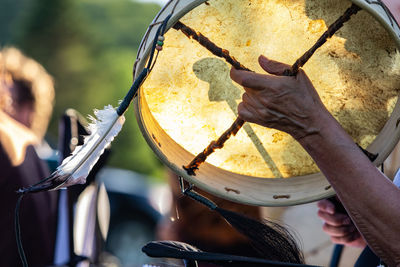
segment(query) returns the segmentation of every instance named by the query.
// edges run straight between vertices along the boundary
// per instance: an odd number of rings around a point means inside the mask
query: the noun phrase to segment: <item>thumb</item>
[[[260,66],[267,72],[274,75],[281,76],[283,75],[284,71],[291,68],[291,66],[274,60],[269,59],[266,57],[262,55],[260,55],[258,59],[259,61]]]

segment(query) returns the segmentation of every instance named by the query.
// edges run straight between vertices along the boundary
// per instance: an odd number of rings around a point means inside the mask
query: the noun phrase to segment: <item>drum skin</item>
[[[268,206],[295,205],[331,196],[334,192],[311,158],[293,138],[285,133],[248,123],[219,150],[209,157],[193,177],[189,175],[181,167],[187,164],[212,141],[225,131],[235,119],[243,90],[229,78],[229,65],[180,32],[170,29],[165,35],[165,44],[151,73],[143,85],[135,101],[135,109],[140,127],[149,144],[164,163],[188,181],[213,194],[241,203]],[[397,98],[400,82],[399,27],[381,5],[371,4],[366,1],[352,1],[364,9],[355,16],[311,58],[304,68],[328,109],[358,144],[379,156],[373,163],[377,165],[382,163],[399,139],[397,120],[400,116]],[[294,1],[215,0],[204,3],[200,1],[178,1],[168,27],[179,20],[206,36],[215,43],[225,49],[245,66],[257,72],[263,73],[256,60],[260,54],[290,65],[312,45],[334,20],[338,18],[352,2],[345,0],[298,0]],[[150,27],[143,40],[135,67],[135,74],[139,73],[146,62],[149,46],[147,40],[153,38],[156,27]],[[158,14],[154,22],[161,21],[168,15],[176,2],[172,1]]]

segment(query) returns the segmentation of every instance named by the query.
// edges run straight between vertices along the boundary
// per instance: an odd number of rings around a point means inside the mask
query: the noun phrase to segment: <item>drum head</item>
[[[232,123],[237,116],[237,106],[240,102],[243,88],[231,80],[229,74],[231,66],[179,31],[171,28],[165,35],[164,46],[151,73],[143,85],[135,104],[139,123],[146,138],[158,156],[177,173],[198,186],[222,197],[248,204],[276,206],[298,204],[323,198],[332,195],[333,191],[313,160],[291,136],[283,132],[248,123],[220,149],[211,155],[194,176],[188,175],[182,166],[186,165],[212,141],[217,139]],[[399,114],[397,97],[400,86],[400,55],[397,49],[398,37],[398,27],[378,5],[373,6],[361,1],[353,1],[365,9],[356,15],[311,58],[304,68],[327,108],[356,142],[378,156],[375,164],[381,164],[397,141],[399,134],[396,123]],[[207,37],[219,46],[229,51],[231,55],[246,67],[260,73],[265,73],[258,64],[257,58],[261,54],[275,60],[291,64],[314,44],[331,23],[337,19],[353,3],[346,0],[303,0],[289,1],[263,0],[213,0],[203,3],[199,1],[179,1],[174,11],[169,26],[179,20]],[[149,49],[146,40],[154,34],[154,29],[150,28],[139,52],[136,73],[142,69]],[[174,3],[170,3],[156,18],[155,23],[171,13]]]

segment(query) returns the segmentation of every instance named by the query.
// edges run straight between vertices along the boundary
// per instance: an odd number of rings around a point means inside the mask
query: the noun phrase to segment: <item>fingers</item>
[[[239,104],[238,109],[238,114],[240,118],[246,121],[256,123],[263,125],[263,120],[259,119],[261,118],[265,119],[269,116],[268,111],[264,105],[259,101],[257,100],[257,96],[252,95],[254,94],[249,94],[245,92],[242,97],[243,102]]]
[[[342,244],[354,246],[362,246],[363,240],[359,234],[358,230],[352,222],[350,217],[346,214],[340,213],[335,210],[335,205],[330,201],[325,199],[318,202],[317,204],[319,209],[318,212],[318,216],[324,221],[323,230],[326,233],[331,237],[332,242],[339,244]]]
[[[349,225],[335,226],[325,223],[323,226],[323,231],[327,233],[329,235],[333,237],[341,237],[349,235],[356,231],[358,231],[356,227],[352,224]]]
[[[362,247],[366,245],[364,243],[359,232],[356,231],[347,235],[341,236],[335,237],[337,236],[331,236],[331,240],[333,243],[340,244],[349,245],[357,247]]]
[[[327,223],[334,226],[349,225],[351,224],[351,219],[347,215],[339,213],[333,214],[328,213],[321,210],[318,211],[318,216]]]
[[[292,67],[291,66],[280,62],[269,59],[266,57],[262,55],[258,58],[260,66],[267,72],[271,74],[281,76],[286,69],[290,69]]]
[[[270,88],[274,88],[275,85],[276,87],[277,79],[279,77],[264,74],[260,74],[252,72],[247,71],[239,70],[232,68],[230,74],[232,80],[239,84],[243,86],[246,91],[250,90],[254,90],[256,91],[266,89],[266,85]]]
[[[242,96],[242,100],[246,105],[250,105],[259,112],[260,110],[264,110],[265,108],[265,107],[259,100],[257,95],[247,93],[246,91]],[[260,113],[259,115],[264,116],[266,115],[264,111],[261,115]]]
[[[246,105],[245,103],[241,102],[238,106],[238,115],[242,120],[253,123],[262,124],[264,123],[260,120],[259,120],[257,116],[254,116],[254,114],[258,114],[257,113],[254,108],[250,105]]]
[[[322,200],[317,203],[318,208],[323,211],[330,214],[334,214],[335,212],[335,205],[330,201],[326,199]]]
[[[279,76],[274,74],[282,74],[289,66],[285,64],[270,60],[264,57],[260,57],[259,61],[261,66],[271,74],[259,74],[249,71],[237,70],[232,68],[230,73],[232,80],[243,86],[246,92],[243,98],[243,102],[238,106],[238,111],[239,117],[245,121],[252,122],[264,126],[277,129],[291,134],[294,138],[299,139],[311,134],[316,133],[318,127],[312,124],[318,120],[310,120],[318,114],[313,110],[322,110],[317,93],[305,74],[300,72],[297,77]],[[334,213],[334,207],[330,212]]]

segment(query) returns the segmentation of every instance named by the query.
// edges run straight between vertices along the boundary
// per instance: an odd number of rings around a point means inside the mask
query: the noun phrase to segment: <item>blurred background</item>
[[[138,47],[147,27],[166,1],[100,0],[0,0],[0,48],[12,46],[17,48],[28,57],[35,59],[54,77],[56,96],[54,111],[45,139],[53,149],[57,150],[59,135],[59,123],[65,111],[71,108],[79,111],[82,115],[93,114],[93,109],[100,109],[109,104],[116,106],[130,88],[132,81],[132,69]],[[107,165],[98,176],[97,180],[105,183],[110,203],[110,226],[107,240],[103,262],[109,262],[108,266],[139,266],[150,261],[140,250],[143,245],[155,238],[155,228],[162,215],[168,211],[168,187],[166,183],[166,170],[158,160],[145,141],[137,125],[133,110],[127,110],[125,126],[112,145],[112,154],[108,159]]]
[[[27,56],[32,58],[41,63],[48,72],[53,76],[55,81],[56,99],[55,107],[46,140],[54,147],[57,142],[58,121],[64,111],[68,108],[74,108],[82,114],[93,114],[92,110],[96,108],[100,109],[105,105],[111,104],[115,107],[123,97],[130,87],[132,79],[132,68],[136,55],[136,51],[148,26],[165,1],[97,0],[42,0],[38,1],[24,0],[0,0],[0,46],[14,46],[18,48]],[[155,178],[160,178],[164,175],[161,165],[145,142],[137,126],[132,109],[131,110],[126,113],[127,122],[118,138],[113,143],[113,151],[119,151],[110,158],[110,165],[139,172]]]

